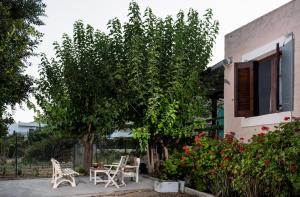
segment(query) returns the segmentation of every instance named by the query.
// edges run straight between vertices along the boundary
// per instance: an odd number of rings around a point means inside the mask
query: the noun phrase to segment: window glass
[[[258,71],[258,115],[270,114],[270,110],[271,86],[271,72],[272,60],[264,60],[266,61],[259,62]]]

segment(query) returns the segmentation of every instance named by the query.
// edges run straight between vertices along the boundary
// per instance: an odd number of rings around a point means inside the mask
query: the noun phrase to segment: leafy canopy
[[[176,20],[169,16],[164,19],[155,16],[150,8],[147,8],[142,18],[138,6],[135,2],[131,2],[129,12],[129,20],[124,26],[124,43],[125,59],[124,64],[126,72],[123,77],[129,82],[125,85],[130,92],[129,106],[128,111],[129,119],[135,122],[134,136],[140,140],[142,147],[146,147],[148,140],[162,140],[169,141],[174,138],[183,137],[189,135],[193,129],[202,125],[203,123],[200,118],[208,116],[208,105],[205,96],[210,88],[204,83],[200,83],[202,77],[207,65],[210,60],[214,41],[218,32],[218,22],[213,20],[212,10],[208,9],[201,19],[197,11],[190,9],[186,17],[181,10],[177,15]]]
[[[63,130],[78,134],[84,133],[89,123],[93,124],[93,129],[102,132],[127,121],[134,121],[134,134],[136,138],[140,139],[141,145],[146,146],[148,140],[163,137],[182,137],[187,135],[202,123],[200,117],[207,116],[208,103],[204,97],[208,88],[204,83],[200,83],[201,77],[210,59],[215,38],[218,31],[218,22],[212,19],[213,15],[210,9],[201,17],[195,10],[191,9],[186,16],[181,10],[174,19],[170,16],[163,19],[155,16],[150,8],[147,8],[142,17],[138,4],[133,1],[129,6],[128,21],[122,25],[119,19],[115,18],[109,21],[108,26],[109,33],[105,34],[99,30],[95,31],[88,24],[85,28],[81,20],[75,23],[74,28],[73,39],[64,34],[61,46],[55,43],[56,58],[50,61],[44,57],[41,66],[41,78],[38,82],[38,89],[36,96],[39,104],[42,108],[49,125],[53,125],[57,130]]]
[[[42,25],[43,23],[39,18],[44,15],[45,4],[43,4],[41,0],[2,0],[0,3],[0,93],[0,135],[5,134],[7,124],[13,121],[10,114],[6,111],[8,106],[14,107],[15,104],[20,103],[26,99],[31,88],[32,80],[29,76],[23,73],[26,67],[25,60],[32,55],[34,49],[40,41],[41,34],[35,29],[35,25]]]
[[[43,110],[46,122],[55,131],[62,132],[75,136],[82,136],[89,126],[94,130],[106,132],[105,128],[111,128],[113,125],[113,121],[119,112],[118,89],[117,73],[118,71],[114,61],[114,57],[112,53],[108,53],[114,46],[109,37],[102,32],[96,31],[88,24],[85,28],[81,20],[74,24],[73,39],[64,33],[62,44],[54,43],[54,47],[56,52],[56,59],[48,60],[44,55],[40,70],[40,78],[37,82],[38,87],[36,92],[36,96],[38,103]]]

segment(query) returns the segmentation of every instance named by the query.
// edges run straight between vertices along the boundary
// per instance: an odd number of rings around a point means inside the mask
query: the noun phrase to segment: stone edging
[[[184,188],[185,193],[197,196],[198,197],[215,197],[214,195],[198,191],[194,189],[188,188],[190,187],[185,187],[185,190]]]

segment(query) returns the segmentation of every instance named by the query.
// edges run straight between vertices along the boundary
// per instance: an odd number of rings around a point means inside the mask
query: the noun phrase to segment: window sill
[[[246,127],[259,126],[266,125],[277,124],[283,122],[285,117],[289,117],[291,121],[291,111],[287,111],[289,112],[282,112],[270,114],[258,116],[246,118],[242,118],[241,121],[241,127]]]

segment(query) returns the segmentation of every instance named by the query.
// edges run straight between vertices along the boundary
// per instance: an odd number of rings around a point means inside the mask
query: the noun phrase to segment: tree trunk
[[[151,141],[149,141],[148,144],[147,152],[148,168],[148,173],[151,175],[155,174],[154,173],[154,155],[153,151],[154,151]]]
[[[168,147],[167,148],[167,143],[162,140],[161,141],[161,145],[163,149],[163,159],[166,160],[169,158]]]
[[[168,160],[169,157],[168,150],[167,146],[163,146],[164,160]]]
[[[85,170],[86,173],[90,172],[89,171],[90,166],[91,168],[92,162],[93,148],[93,144],[94,134],[92,130],[92,124],[90,123],[86,132],[83,137],[84,153],[84,157],[83,166]]]

